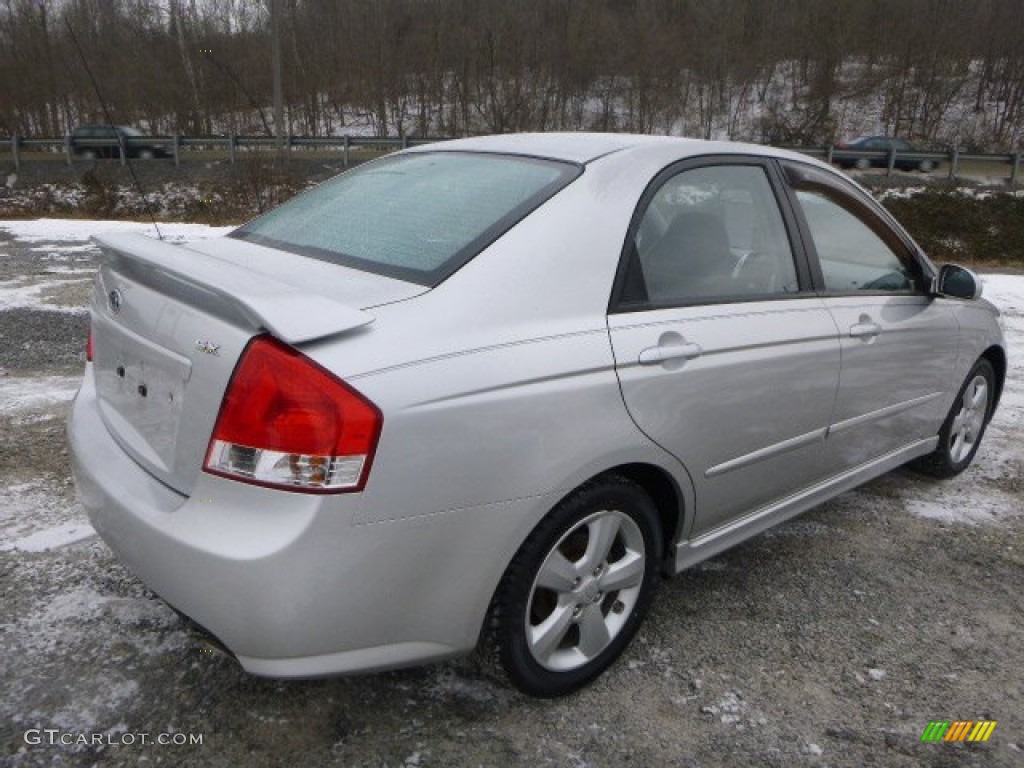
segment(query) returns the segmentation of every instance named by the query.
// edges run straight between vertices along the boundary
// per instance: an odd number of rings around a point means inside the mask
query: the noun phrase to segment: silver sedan
[[[180,247],[135,235],[103,236],[84,381],[69,420],[76,486],[97,530],[124,562],[163,598],[212,633],[255,675],[301,677],[390,668],[488,649],[518,688],[540,697],[566,694],[589,682],[611,664],[638,630],[661,576],[678,572],[837,494],[908,462],[937,477],[952,477],[970,465],[999,397],[1008,363],[999,318],[973,273],[953,265],[936,268],[890,216],[846,176],[804,156],[759,146],[628,135],[552,134],[476,138],[408,150],[340,175],[221,238]]]

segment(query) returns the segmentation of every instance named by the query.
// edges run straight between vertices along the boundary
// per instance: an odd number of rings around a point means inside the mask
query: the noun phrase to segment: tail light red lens
[[[86,353],[86,362],[92,362],[94,353],[93,340],[93,334],[90,326],[88,333],[85,355]]]
[[[266,335],[249,342],[230,381],[210,443],[204,468],[211,473],[262,485],[307,492],[359,491],[364,487],[382,425],[382,416],[378,408],[364,396],[296,350]]]

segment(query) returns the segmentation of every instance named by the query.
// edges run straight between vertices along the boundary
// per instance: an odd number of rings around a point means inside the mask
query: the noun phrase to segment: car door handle
[[[878,336],[881,332],[881,326],[873,322],[860,322],[850,327],[849,332],[849,336],[853,338],[870,339]]]
[[[700,345],[693,343],[686,343],[682,344],[660,345],[642,350],[639,355],[639,365],[654,365],[673,360],[689,360],[700,356],[703,351]]]

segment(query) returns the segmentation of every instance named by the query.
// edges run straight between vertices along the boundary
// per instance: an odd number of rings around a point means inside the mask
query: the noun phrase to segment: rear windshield
[[[304,255],[429,286],[437,285],[560,189],[580,175],[581,168],[574,164],[516,156],[455,152],[436,152],[397,155],[363,165],[320,185],[234,231],[231,236]]]

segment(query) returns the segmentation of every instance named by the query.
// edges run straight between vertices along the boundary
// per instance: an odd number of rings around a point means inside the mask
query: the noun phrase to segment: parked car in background
[[[931,158],[922,156],[923,151],[915,147],[905,140],[881,136],[858,137],[848,142],[841,142],[837,144],[833,153],[833,162],[845,169],[855,168],[863,170],[870,168],[888,168],[888,152],[895,151],[894,168],[904,171],[918,170],[924,172],[930,172],[938,166],[938,162]],[[868,156],[855,156],[843,153],[844,150],[872,151],[879,154]]]
[[[147,141],[147,137],[138,129],[128,126],[115,126],[107,124],[85,124],[77,127],[70,136],[72,153],[87,158],[119,158],[122,145],[128,158],[151,159],[171,156],[164,147]]]
[[[127,565],[167,601],[218,637],[248,672],[273,677],[303,677],[395,667],[471,652],[481,638],[519,688],[537,696],[565,695],[592,680],[616,659],[639,627],[662,575],[680,571],[908,461],[934,476],[952,478],[970,465],[999,398],[1007,366],[999,315],[970,271],[950,264],[938,269],[885,210],[842,173],[806,156],[762,146],[615,134],[532,134],[466,139],[399,152],[344,173],[222,237],[180,246],[126,233],[97,238],[104,254],[91,307],[85,376],[69,417],[70,452],[79,495],[97,531]]]

